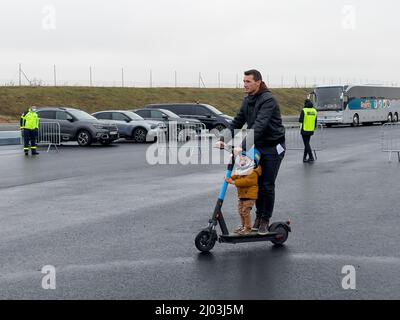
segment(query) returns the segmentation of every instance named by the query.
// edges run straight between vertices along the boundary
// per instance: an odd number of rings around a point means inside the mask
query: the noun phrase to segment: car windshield
[[[161,112],[165,113],[168,117],[177,119],[181,118],[178,115],[171,111],[164,109],[160,109]]]
[[[221,115],[224,114],[213,106],[206,104],[205,106],[213,112],[218,115]]]
[[[125,115],[132,120],[145,120],[142,117],[135,113],[130,111],[127,111],[123,113],[125,114]]]
[[[80,120],[99,120],[97,119],[91,115],[81,110],[67,110],[68,112],[69,113],[77,119]]]
[[[316,106],[317,110],[321,111],[332,110],[342,110],[343,108],[343,104],[341,98],[341,97],[343,93],[343,88],[341,87],[329,87],[325,88],[317,88],[315,89],[316,99]]]

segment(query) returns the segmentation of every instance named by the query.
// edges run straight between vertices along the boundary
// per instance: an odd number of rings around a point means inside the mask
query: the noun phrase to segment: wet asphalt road
[[[194,238],[199,230],[205,226],[214,208],[225,165],[148,165],[145,158],[147,145],[124,143],[108,147],[98,146],[83,149],[73,145],[61,147],[59,153],[42,151],[37,158],[25,158],[18,147],[0,147],[0,299],[400,299],[399,209],[399,162],[387,163],[388,155],[380,152],[380,126],[354,128],[347,127],[326,129],[326,150],[319,153],[318,161],[312,165],[303,165],[299,151],[288,151],[278,177],[274,220],[291,219],[293,231],[284,247],[276,248],[269,243],[232,244],[217,244],[210,255],[199,254],[194,246]],[[223,207],[228,226],[232,228],[237,225],[235,190],[231,188]],[[41,284],[43,275],[40,271],[44,265],[56,266],[56,290],[43,290]],[[341,285],[344,275],[340,272],[345,264],[356,267],[356,290],[344,290]]]

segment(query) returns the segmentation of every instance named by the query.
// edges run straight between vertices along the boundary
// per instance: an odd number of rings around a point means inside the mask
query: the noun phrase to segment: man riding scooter
[[[256,70],[244,71],[244,88],[247,95],[244,99],[240,110],[232,122],[229,129],[232,138],[235,129],[241,129],[246,122],[250,134],[254,140],[254,144],[261,154],[260,164],[262,173],[258,181],[259,185],[258,198],[256,202],[256,218],[253,226],[253,230],[258,231],[259,236],[268,234],[269,222],[273,212],[275,197],[275,183],[281,163],[285,154],[285,131],[282,121],[279,104],[265,84],[262,80],[262,76],[260,72]],[[234,154],[238,155],[243,151],[253,146],[246,146],[246,138],[240,147],[234,148]],[[221,137],[221,141],[217,142],[216,147],[221,148],[225,148],[224,137]]]

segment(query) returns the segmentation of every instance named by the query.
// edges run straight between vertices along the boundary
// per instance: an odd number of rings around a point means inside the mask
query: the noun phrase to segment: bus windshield
[[[339,110],[343,110],[343,103],[341,99],[343,92],[343,87],[326,87],[322,88],[315,88],[316,102],[316,109],[320,111],[326,111],[331,110],[335,111]]]

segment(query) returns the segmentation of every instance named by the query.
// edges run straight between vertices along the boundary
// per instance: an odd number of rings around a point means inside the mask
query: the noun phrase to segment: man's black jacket
[[[254,129],[254,141],[255,147],[261,150],[267,147],[272,147],[285,142],[285,130],[282,121],[279,105],[278,103],[269,90],[256,96],[246,96],[239,112],[232,122],[229,129],[230,129],[233,135],[233,129],[241,129],[246,122],[247,124],[247,129]],[[246,139],[242,144],[242,148],[246,150]]]

